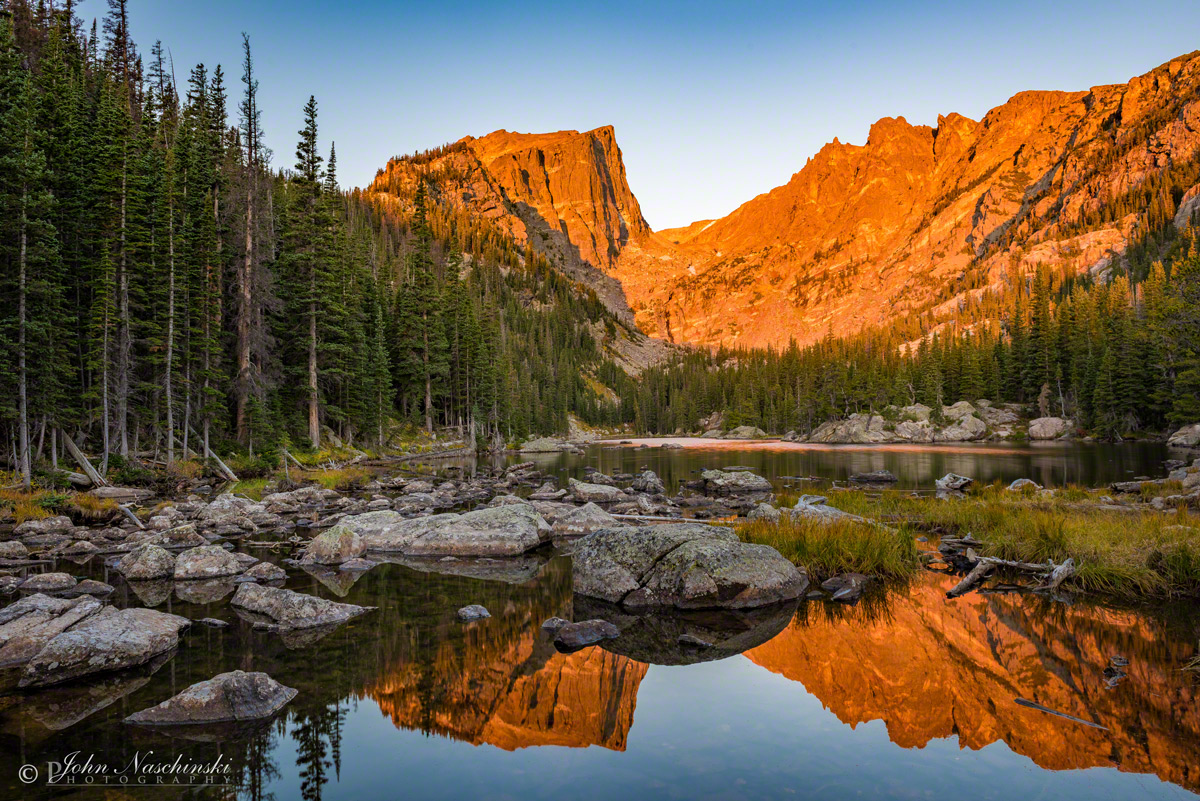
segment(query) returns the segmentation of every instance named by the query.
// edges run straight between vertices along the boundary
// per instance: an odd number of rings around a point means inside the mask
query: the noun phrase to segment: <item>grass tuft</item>
[[[849,520],[825,522],[801,518],[795,519],[785,515],[777,522],[754,520],[738,527],[737,532],[743,541],[771,546],[794,563],[805,568],[813,580],[820,581],[839,573],[854,572],[881,578],[906,578],[912,576],[919,568],[914,538],[910,532],[890,530],[877,526]]]

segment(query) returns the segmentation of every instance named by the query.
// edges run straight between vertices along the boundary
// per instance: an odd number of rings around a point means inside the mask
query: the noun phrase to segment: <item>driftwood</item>
[[[1071,720],[1087,726],[1107,731],[1109,729],[1102,725],[1070,714],[1055,710],[1049,708],[1023,698],[1016,698],[1014,702],[1019,705]]]
[[[306,469],[304,465],[297,460],[290,452],[285,449],[283,452],[285,459],[290,461],[298,468],[302,470]]]
[[[229,467],[205,444],[204,446],[205,452],[205,457],[212,460],[219,474],[226,479],[236,483],[239,479]],[[197,436],[196,439],[203,442],[203,439]],[[191,433],[195,436],[195,432]]]
[[[973,568],[956,586],[946,593],[947,598],[955,598],[967,592],[994,570],[995,566],[982,560],[977,561]]]
[[[1076,574],[1076,568],[1073,559],[1069,558],[1059,565],[1049,562],[1043,564],[1017,561],[977,555],[973,548],[968,546],[983,544],[968,535],[960,539],[944,538],[939,546],[939,551],[943,553],[953,552],[958,549],[958,554],[973,566],[969,573],[953,588],[947,592],[947,598],[955,598],[971,590],[996,568],[1000,567],[1039,574],[1044,577],[1044,581],[1029,589],[1040,592],[1056,590],[1068,578]]]
[[[118,507],[125,516],[136,525],[138,529],[145,530],[145,525],[140,520],[129,508],[127,504],[118,504]]]
[[[62,438],[67,449],[70,454],[84,471],[84,473],[94,486],[109,486],[108,482],[99,474],[87,458],[70,437],[64,434]]]

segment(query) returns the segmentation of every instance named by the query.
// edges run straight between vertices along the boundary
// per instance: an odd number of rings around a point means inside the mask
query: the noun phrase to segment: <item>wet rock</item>
[[[0,542],[0,559],[12,559],[16,560],[28,558],[29,550],[26,545],[18,541],[8,541],[4,542]]]
[[[484,606],[473,604],[460,608],[457,612],[458,619],[465,622],[483,619],[492,617],[490,613]]]
[[[676,641],[680,646],[699,648],[712,648],[713,644],[708,641],[690,633],[683,633],[678,636]]]
[[[177,646],[180,632],[190,625],[189,619],[148,609],[138,608],[119,610],[112,607],[105,607],[52,639],[26,666],[19,683],[21,687],[40,687],[59,683],[87,675],[127,668],[143,664]]]
[[[65,557],[84,557],[93,555],[100,550],[93,542],[79,540],[69,544],[58,553]]]
[[[214,545],[206,545],[182,551],[176,558],[173,576],[175,580],[185,580],[208,579],[238,575],[243,572],[243,565],[234,555],[222,547]]]
[[[299,559],[303,563],[312,563],[328,565],[335,565],[361,556],[367,551],[366,544],[360,535],[344,525],[337,525],[315,536]]]
[[[575,592],[631,607],[722,608],[750,608],[797,598],[807,588],[807,577],[779,553],[768,546],[742,543],[731,530],[698,523],[673,523],[642,528],[627,526],[603,529],[586,537],[577,544],[572,560]]]
[[[570,494],[578,501],[584,503],[590,502],[597,503],[612,503],[625,499],[625,493],[617,487],[604,484],[582,482],[573,478],[569,480]]]
[[[169,599],[174,588],[174,583],[168,579],[129,581],[128,586],[143,605],[150,608],[157,607]]]
[[[711,495],[730,495],[748,493],[770,492],[773,488],[768,480],[749,471],[714,470],[704,470],[701,475],[705,493]]]
[[[847,603],[855,603],[860,599],[867,585],[870,581],[869,577],[856,573],[847,573],[832,577],[822,582],[821,587],[827,592],[831,593],[832,600]]]
[[[378,565],[378,562],[364,558],[354,558],[346,561],[339,565],[339,569],[343,571],[368,571]]]
[[[1028,425],[1028,435],[1031,440],[1050,440],[1060,438],[1069,431],[1069,422],[1060,417],[1042,417],[1031,420]]]
[[[103,604],[87,596],[71,600],[52,598],[43,594],[35,594],[22,599],[0,611],[0,667],[9,667],[26,663],[44,647],[55,636],[100,610]]]
[[[553,526],[553,533],[555,537],[568,538],[582,536],[602,528],[612,527],[619,524],[617,519],[594,503],[589,502],[583,506],[574,509],[557,520]]]
[[[62,593],[63,597],[75,597],[85,595],[98,596],[102,597],[112,593],[114,589],[111,585],[91,579],[85,579]]]
[[[606,639],[616,638],[621,634],[620,629],[611,623],[598,619],[593,619],[580,622],[565,623],[559,626],[554,633],[554,643],[556,648],[563,652],[573,652]]]
[[[74,577],[66,573],[56,572],[31,575],[17,587],[23,592],[34,592],[55,593],[70,589],[76,585],[77,581]]]
[[[935,482],[937,489],[942,490],[961,491],[966,489],[973,483],[973,479],[953,473],[948,473]]]
[[[1007,488],[1008,491],[1020,491],[1029,489],[1034,490],[1041,490],[1042,486],[1033,480],[1025,478],[1021,478],[1013,481]]]
[[[230,624],[226,621],[209,617],[205,617],[194,622],[211,628],[220,629],[228,628]]]
[[[374,517],[364,527],[362,518],[372,515],[384,515],[389,513],[379,512],[343,518],[342,524],[361,535],[369,551],[394,552],[417,556],[514,556],[536,548],[549,540],[551,528],[531,504],[521,503],[480,509],[462,514],[447,513],[410,519],[392,519],[384,523]]]
[[[551,501],[555,501],[564,497],[568,494],[566,490],[558,489],[553,482],[547,481],[528,497],[530,500]]]
[[[246,570],[242,575],[256,581],[263,582],[284,581],[287,577],[287,572],[282,568],[269,562],[262,561]]]
[[[376,608],[337,603],[298,592],[251,583],[240,584],[231,602],[233,607],[269,618],[274,624],[287,629],[300,629],[342,623]]]
[[[191,524],[184,524],[152,535],[141,541],[144,544],[151,544],[158,545],[164,548],[189,548],[202,546],[208,544],[207,540],[199,534],[195,526]]]
[[[125,722],[146,725],[168,725],[218,723],[236,721],[257,720],[273,716],[296,696],[298,691],[280,684],[265,673],[235,670],[192,685],[171,698],[127,717]]]
[[[123,557],[116,566],[116,570],[128,580],[133,581],[160,579],[173,577],[175,568],[175,556],[160,546],[156,545],[145,545],[134,549]]]
[[[17,587],[23,579],[17,576],[0,576],[0,595],[9,595],[16,592]]]
[[[182,602],[196,604],[210,604],[221,600],[232,593],[237,585],[235,577],[219,577],[207,579],[180,581],[174,585],[174,591],[177,598]]]
[[[644,470],[632,481],[631,488],[635,491],[656,495],[665,493],[665,488],[664,484],[657,474],[650,470]]]
[[[570,622],[560,617],[555,616],[544,621],[541,625],[541,630],[552,635],[565,625],[569,625]]]
[[[898,481],[897,477],[889,471],[885,469],[881,469],[876,471],[852,474],[849,480],[854,483],[877,484],[890,483],[894,483]]]

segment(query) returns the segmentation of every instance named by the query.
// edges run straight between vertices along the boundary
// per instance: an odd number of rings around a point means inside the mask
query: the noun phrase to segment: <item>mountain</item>
[[[392,160],[378,175],[371,191],[403,193],[421,174],[433,181],[436,200],[462,212],[486,218],[596,291],[607,307],[653,336],[680,343],[763,346],[813,342],[831,331],[840,336],[915,314],[948,315],[967,301],[1045,264],[1057,271],[1106,277],[1136,243],[1174,221],[1186,223],[1200,193],[1200,56],[1200,51],[1169,62],[1129,82],[1081,91],[1022,91],[977,121],[953,113],[938,118],[937,127],[910,124],[902,117],[876,121],[864,146],[834,141],[821,149],[788,183],[747,202],[724,218],[654,233],[648,225],[628,184],[613,128],[540,134],[497,133],[465,139],[432,153]]]

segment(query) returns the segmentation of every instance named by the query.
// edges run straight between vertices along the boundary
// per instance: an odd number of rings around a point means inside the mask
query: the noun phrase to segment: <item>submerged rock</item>
[[[83,676],[141,665],[178,646],[180,632],[191,624],[187,618],[142,608],[118,610],[112,607],[106,607],[51,640],[27,665],[19,682],[21,687],[37,687],[60,683]]]
[[[313,596],[284,589],[265,586],[253,583],[240,584],[230,604],[234,607],[267,617],[278,626],[289,629],[299,629],[339,624],[375,609],[376,608],[338,603]]]
[[[459,620],[466,622],[483,619],[491,617],[490,612],[483,606],[477,604],[473,604],[460,608],[457,612],[457,616]]]
[[[847,603],[857,602],[861,597],[871,579],[861,574],[855,573],[848,573],[832,577],[822,582],[821,587],[826,591],[831,593],[832,600]]]
[[[897,477],[892,473],[886,469],[882,469],[871,472],[863,473],[857,473],[850,476],[850,481],[856,483],[878,484],[883,483],[894,483],[898,481]]]
[[[630,607],[725,608],[745,608],[768,605],[799,597],[807,586],[807,577],[772,547],[742,543],[730,529],[697,523],[674,523],[641,528],[629,526],[602,529],[579,541],[572,560],[575,592]]]
[[[554,633],[554,643],[557,649],[564,652],[573,652],[606,639],[617,638],[621,633],[620,629],[605,620],[593,619],[580,622],[569,622],[558,626]]]
[[[265,673],[235,670],[192,685],[176,695],[154,706],[130,715],[124,722],[146,725],[170,725],[238,722],[272,717],[298,694],[297,690],[280,684]]]

